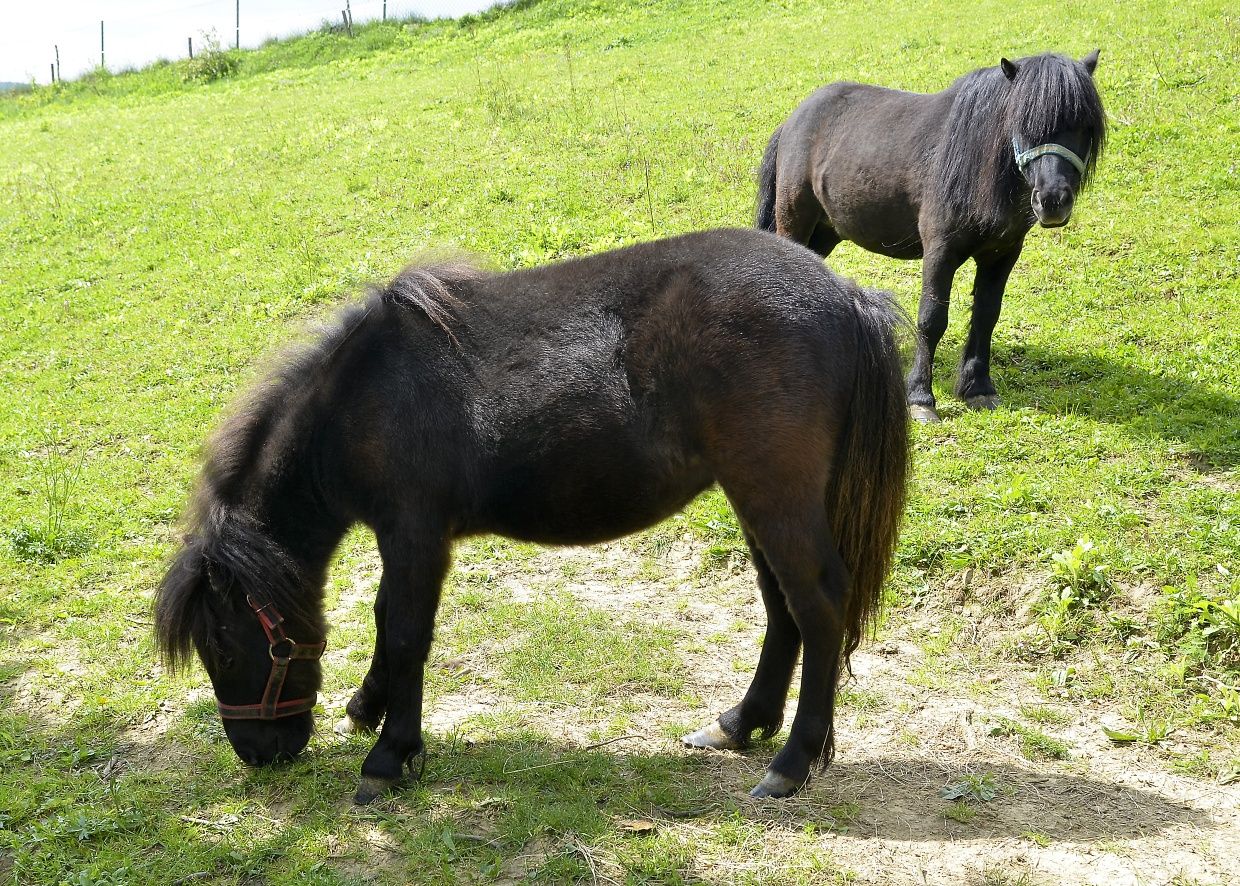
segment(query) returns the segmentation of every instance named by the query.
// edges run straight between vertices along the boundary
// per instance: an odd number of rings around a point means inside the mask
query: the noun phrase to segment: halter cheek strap
[[[217,700],[218,710],[222,719],[245,719],[270,720],[310,711],[317,702],[317,694],[304,698],[280,702],[280,696],[291,660],[318,660],[325,650],[325,641],[313,644],[297,643],[288,637],[283,626],[283,619],[272,603],[260,604],[247,594],[247,602],[258,618],[269,641],[269,654],[272,661],[272,668],[261,701],[251,705],[229,705]]]
[[[1016,163],[1022,175],[1030,163],[1041,156],[1052,154],[1067,160],[1082,176],[1085,174],[1086,162],[1076,153],[1064,146],[1052,143],[1042,144],[1022,151],[1016,138],[1012,138],[1012,145]]]

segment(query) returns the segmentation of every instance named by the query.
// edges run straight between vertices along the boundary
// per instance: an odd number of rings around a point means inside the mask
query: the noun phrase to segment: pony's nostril
[[[1040,192],[1035,191],[1032,196],[1032,206],[1039,214],[1056,215],[1066,215],[1070,213],[1073,203],[1073,199],[1071,193],[1058,191]]]

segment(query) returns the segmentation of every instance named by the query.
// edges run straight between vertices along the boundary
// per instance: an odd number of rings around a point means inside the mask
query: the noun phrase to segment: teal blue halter
[[[1039,145],[1024,151],[1021,150],[1017,139],[1013,136],[1012,145],[1016,163],[1022,175],[1030,163],[1039,157],[1050,154],[1056,155],[1066,160],[1074,166],[1080,175],[1085,175],[1086,163],[1081,157],[1071,150],[1061,145],[1050,143]]]

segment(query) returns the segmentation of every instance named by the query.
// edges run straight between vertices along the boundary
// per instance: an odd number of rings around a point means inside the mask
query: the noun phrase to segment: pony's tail
[[[909,461],[908,415],[898,347],[898,334],[911,328],[907,318],[889,293],[861,288],[853,296],[857,325],[858,363],[853,384],[850,407],[826,496],[827,519],[852,580],[845,618],[841,664],[848,668],[850,657],[879,612],[883,584],[890,567],[904,508]]]
[[[777,127],[771,137],[765,150],[758,172],[758,188],[755,217],[755,227],[760,230],[773,232],[776,230],[775,217],[776,159],[781,128]]]

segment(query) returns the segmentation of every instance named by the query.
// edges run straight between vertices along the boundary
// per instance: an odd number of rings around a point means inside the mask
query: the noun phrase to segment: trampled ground
[[[1014,21],[1012,5],[545,2],[457,24],[379,27],[270,46],[244,58],[234,77],[186,83],[179,63],[0,102],[0,763],[0,879],[23,884],[465,882],[1229,883],[1240,879],[1240,369],[1238,20],[1225,4],[1023,3]],[[837,762],[790,803],[755,803],[746,797],[780,738],[742,755],[687,752],[675,740],[734,702],[751,676],[764,626],[741,540],[717,491],[648,533],[600,548],[551,551],[486,538],[462,546],[443,609],[428,685],[429,760],[423,780],[367,810],[348,803],[369,739],[336,737],[329,728],[366,668],[378,564],[365,531],[346,539],[327,590],[332,622],[319,734],[299,762],[267,772],[246,770],[224,740],[204,674],[166,675],[151,646],[149,603],[193,480],[200,441],[274,347],[422,249],[466,248],[507,269],[700,227],[749,223],[754,168],[770,130],[815,86],[841,77],[928,91],[979,65],[1052,47],[1082,55],[1102,46],[1098,80],[1112,122],[1110,149],[1068,229],[1033,232],[1013,278],[994,346],[1004,409],[968,415],[951,399],[951,363],[964,337],[968,279],[963,271],[936,381],[947,421],[915,432],[916,476],[884,621],[843,693]],[[918,268],[844,247],[830,265],[913,304]]]

